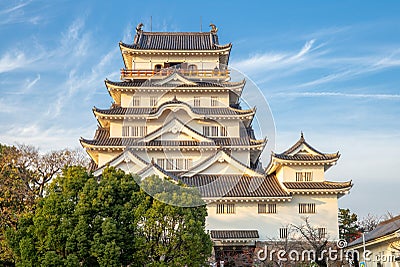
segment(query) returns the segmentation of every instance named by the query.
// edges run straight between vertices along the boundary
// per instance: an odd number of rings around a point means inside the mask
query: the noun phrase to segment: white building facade
[[[99,125],[94,138],[79,140],[93,161],[94,175],[100,175],[105,166],[114,166],[128,172],[138,174],[144,178],[150,175],[173,176],[190,186],[198,187],[208,208],[207,227],[216,246],[239,244],[251,244],[255,242],[285,238],[289,224],[301,225],[305,216],[318,228],[321,234],[332,240],[338,239],[338,198],[348,193],[352,186],[351,182],[331,182],[325,180],[324,174],[340,157],[339,153],[323,154],[309,145],[302,134],[299,140],[290,148],[282,153],[273,153],[267,168],[263,169],[260,156],[266,144],[266,139],[257,139],[252,128],[252,122],[256,113],[256,109],[241,109],[239,101],[246,84],[245,80],[231,82],[228,64],[232,44],[220,45],[215,26],[208,32],[144,32],[139,24],[133,44],[119,43],[124,64],[121,74],[121,81],[104,80],[107,89],[114,102],[109,109],[92,109]]]

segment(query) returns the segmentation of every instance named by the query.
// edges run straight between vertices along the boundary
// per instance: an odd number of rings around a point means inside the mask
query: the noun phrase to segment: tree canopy
[[[348,209],[339,209],[339,216],[338,214],[339,222],[339,234],[340,238],[345,240],[348,242],[350,242],[358,237],[359,237],[358,220],[358,216],[354,213],[350,213],[352,212]]]
[[[205,206],[189,207],[172,206],[158,200],[141,189],[136,181],[138,178],[108,167],[99,178],[94,177],[81,167],[71,167],[64,170],[63,174],[52,181],[45,196],[40,200],[34,212],[25,214],[18,222],[16,230],[10,228],[6,236],[14,254],[17,266],[184,266],[200,266],[204,264],[211,252],[211,241],[204,228],[205,224],[206,210]],[[172,183],[168,180],[153,176],[142,180],[143,186],[156,184],[167,189]],[[198,201],[198,195],[181,194],[168,197],[181,198],[185,201]]]

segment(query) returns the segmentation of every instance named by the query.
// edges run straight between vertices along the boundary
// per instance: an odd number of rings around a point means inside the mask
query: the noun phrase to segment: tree
[[[63,168],[69,166],[88,166],[88,160],[87,156],[83,155],[82,150],[78,149],[72,150],[68,149],[56,150],[41,154],[37,148],[33,146],[22,144],[17,146],[18,152],[15,162],[15,166],[20,172],[20,178],[24,181],[25,185],[39,197],[43,196],[45,187],[53,178],[60,174]]]
[[[126,174],[122,171],[107,167],[100,178],[94,177],[86,172],[86,168],[78,167],[71,167],[64,170],[62,175],[54,179],[46,190],[46,194],[38,204],[34,212],[21,218],[16,229],[7,231],[7,239],[15,255],[17,264],[21,266],[111,266],[185,266],[200,266],[211,250],[211,240],[204,231],[204,225],[206,213],[205,207],[187,208],[182,208],[169,205],[155,199],[139,187],[135,180],[140,180],[138,177]],[[170,196],[183,202],[190,201],[193,195],[186,194]],[[168,184],[157,177],[151,177],[142,184],[156,184],[159,180],[167,188]]]
[[[152,176],[145,179],[141,182],[142,191],[149,192],[151,196],[147,195],[146,200],[141,203],[142,209],[146,210],[139,222],[142,227],[142,234],[145,239],[146,249],[150,266],[203,266],[206,262],[211,253],[212,243],[210,237],[205,231],[205,219],[207,215],[207,210],[198,190],[196,189],[185,187],[168,179],[161,179],[156,176]]]
[[[319,266],[323,267],[327,266],[328,259],[328,255],[322,252],[327,251],[331,245],[328,240],[327,236],[321,234],[318,228],[313,227],[310,222],[308,217],[306,217],[303,224],[299,226],[293,225],[294,229],[296,229],[299,235],[298,240],[302,251],[311,249],[315,255],[314,256],[314,262]]]
[[[40,154],[38,149],[32,146],[24,145],[12,146],[0,145],[0,263],[4,265],[12,265],[13,261],[12,254],[4,239],[4,234],[7,228],[15,228],[20,216],[25,213],[30,212],[34,209],[35,201],[43,196],[45,187],[50,180],[60,173],[61,169],[65,166],[85,164],[86,160],[84,154],[79,150],[71,150],[67,149]]]
[[[349,209],[339,209],[339,232],[340,238],[345,240],[348,242],[350,242],[355,239],[359,237],[359,233],[357,221],[358,221],[357,215],[355,213],[351,213]]]
[[[375,229],[380,222],[382,221],[381,217],[368,213],[367,216],[363,217],[363,219],[358,222],[360,232],[369,232]]]
[[[5,241],[4,233],[7,228],[15,228],[21,214],[31,211],[34,203],[35,196],[26,186],[24,182],[20,177],[20,172],[15,168],[14,164],[16,161],[18,153],[18,149],[15,147],[0,145],[0,265],[9,266],[13,264],[12,252]]]

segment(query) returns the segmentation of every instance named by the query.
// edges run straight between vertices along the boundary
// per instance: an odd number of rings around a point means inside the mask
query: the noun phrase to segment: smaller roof
[[[365,234],[365,242],[367,243],[381,237],[400,231],[400,215],[397,216],[393,218],[382,222],[373,230]],[[349,244],[348,247],[356,246],[362,244],[363,242],[362,236]],[[400,235],[399,238],[400,240]]]
[[[211,230],[210,232],[212,240],[213,239],[255,239],[259,238],[259,234],[257,230]]]
[[[295,144],[285,151],[281,153],[272,153],[270,162],[265,171],[269,174],[273,173],[282,163],[287,162],[313,163],[324,164],[326,170],[337,161],[340,157],[339,152],[333,153],[324,153],[319,151],[306,142],[302,131],[300,138]]]
[[[285,151],[281,153],[273,153],[273,156],[280,159],[289,160],[297,160],[301,161],[308,160],[321,160],[338,159],[341,155],[338,153],[324,153],[319,151],[307,143],[304,137],[303,132],[301,132],[300,139],[291,147]]]
[[[222,197],[231,198],[243,197],[266,198],[287,198],[291,195],[283,189],[276,176],[252,177],[245,175],[211,175],[201,174],[190,177],[181,177],[180,180],[189,186],[198,188],[201,194],[205,198],[217,198]]]
[[[321,182],[283,182],[284,186],[288,189],[297,190],[303,190],[303,189],[307,190],[311,189],[320,190],[329,190],[342,189],[346,189],[352,187],[352,183],[351,181],[345,182],[340,182],[325,181]]]

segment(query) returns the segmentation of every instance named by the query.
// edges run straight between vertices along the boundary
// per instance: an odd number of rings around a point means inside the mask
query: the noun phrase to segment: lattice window
[[[226,204],[226,213],[229,214],[234,214],[235,212],[235,204]]]
[[[146,135],[147,133],[147,126],[122,126],[122,136],[127,137],[131,137],[129,136],[136,137],[141,137]]]
[[[192,167],[192,159],[180,158],[171,158],[169,159],[157,159],[157,164],[161,167],[166,170],[172,171],[183,170],[187,170]]]
[[[225,126],[221,126],[220,129],[220,136],[227,136],[228,134],[227,135],[227,130]]]
[[[193,106],[196,107],[200,107],[201,105],[200,96],[194,96],[193,99]]]
[[[211,96],[211,106],[219,106],[219,100],[218,96]]]
[[[300,182],[307,181],[312,181],[313,173],[311,172],[296,172],[296,181]]]
[[[288,228],[284,227],[286,228],[280,228],[279,231],[279,238],[284,239],[288,238]]]
[[[259,202],[258,207],[258,212],[259,214],[263,214],[267,213],[267,205],[265,204],[260,204]]]
[[[231,203],[227,204],[217,204],[216,214],[234,214],[235,212],[235,204]]]
[[[322,239],[326,238],[326,232],[327,234],[326,229],[327,228],[318,228],[318,236],[321,240]]]
[[[217,208],[216,213],[219,214],[223,214],[225,210],[224,208],[224,204],[217,204]]]
[[[268,204],[267,209],[267,213],[272,214],[278,213],[277,212],[277,208],[275,203],[271,204]]]
[[[133,96],[132,101],[132,106],[135,107],[140,106],[140,96]]]
[[[214,137],[223,136],[227,136],[227,131],[225,126],[203,126],[203,134],[206,136]]]
[[[130,127],[128,126],[122,126],[122,135],[123,137],[130,136]]]
[[[299,213],[302,214],[308,214],[306,213],[311,214],[316,213],[315,203],[299,203]]]
[[[157,96],[151,96],[150,99],[150,106],[152,107],[157,106],[158,98]]]

